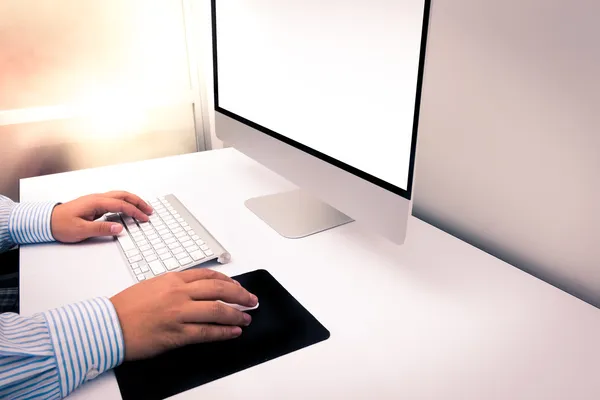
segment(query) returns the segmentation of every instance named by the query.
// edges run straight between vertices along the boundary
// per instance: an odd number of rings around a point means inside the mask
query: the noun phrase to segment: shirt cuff
[[[15,243],[20,244],[39,243],[55,241],[51,229],[51,218],[54,207],[59,203],[51,202],[33,202],[29,203],[20,203],[16,204],[11,213],[9,220],[9,231],[11,238]]]
[[[121,328],[116,311],[108,298],[100,297],[48,311],[43,314],[47,321],[56,359],[62,395],[64,398],[75,390],[78,386],[123,363],[125,347]]]

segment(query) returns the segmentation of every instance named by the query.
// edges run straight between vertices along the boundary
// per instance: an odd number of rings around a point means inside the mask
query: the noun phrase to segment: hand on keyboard
[[[136,195],[123,191],[114,191],[101,194],[95,194],[84,196],[72,201],[56,206],[53,211],[51,219],[51,227],[54,238],[60,242],[71,243],[79,242],[92,237],[103,236],[112,236],[120,233],[123,229],[121,224],[104,221],[94,221],[107,213],[120,212],[144,222],[148,220],[153,211],[152,207]]]
[[[251,316],[219,302],[222,301],[252,307],[258,303],[258,299],[243,288],[237,282],[222,274],[208,269],[192,269],[181,272],[172,272],[134,285],[111,298],[120,322],[124,338],[126,360],[133,360],[151,357],[168,350],[188,344],[233,339],[242,333],[241,327],[249,325],[251,321]]]
[[[125,229],[115,235],[117,239],[128,268],[136,281],[141,281],[161,275],[169,271],[184,270],[216,259],[219,263],[227,263],[230,259],[230,255],[216,239],[190,212],[172,193],[148,201],[155,211],[145,222],[120,213],[108,215],[107,220],[124,225]]]

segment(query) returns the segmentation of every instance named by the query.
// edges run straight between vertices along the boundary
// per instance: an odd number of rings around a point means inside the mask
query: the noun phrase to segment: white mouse
[[[231,307],[243,312],[245,311],[257,309],[259,305],[259,303],[258,303],[253,307],[249,307],[243,306],[236,304],[229,303],[219,300],[218,301],[220,302]]]

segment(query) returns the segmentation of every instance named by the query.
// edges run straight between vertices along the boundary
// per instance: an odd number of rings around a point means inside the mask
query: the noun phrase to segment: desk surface
[[[600,392],[600,310],[595,308],[419,220],[411,217],[405,246],[397,247],[352,223],[302,240],[288,240],[279,236],[243,206],[245,199],[293,188],[291,184],[232,149],[214,151],[21,180],[21,201],[50,200],[66,201],[85,194],[116,189],[130,190],[146,198],[174,193],[232,254],[232,263],[217,268],[230,276],[260,268],[267,269],[332,332],[330,340],[180,394],[177,399],[241,398],[245,399],[382,398],[458,399],[597,399]],[[111,296],[133,283],[112,240],[96,240],[76,245],[50,244],[21,247],[21,311],[26,315],[94,296]],[[106,400],[121,397],[112,371],[74,391],[73,398]]]

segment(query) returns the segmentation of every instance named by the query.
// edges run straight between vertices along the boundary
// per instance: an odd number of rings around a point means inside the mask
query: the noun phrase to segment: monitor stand
[[[301,190],[292,191],[252,198],[246,201],[245,205],[262,220],[282,236],[292,239],[301,238],[333,228],[353,221],[352,219],[334,208]]]

